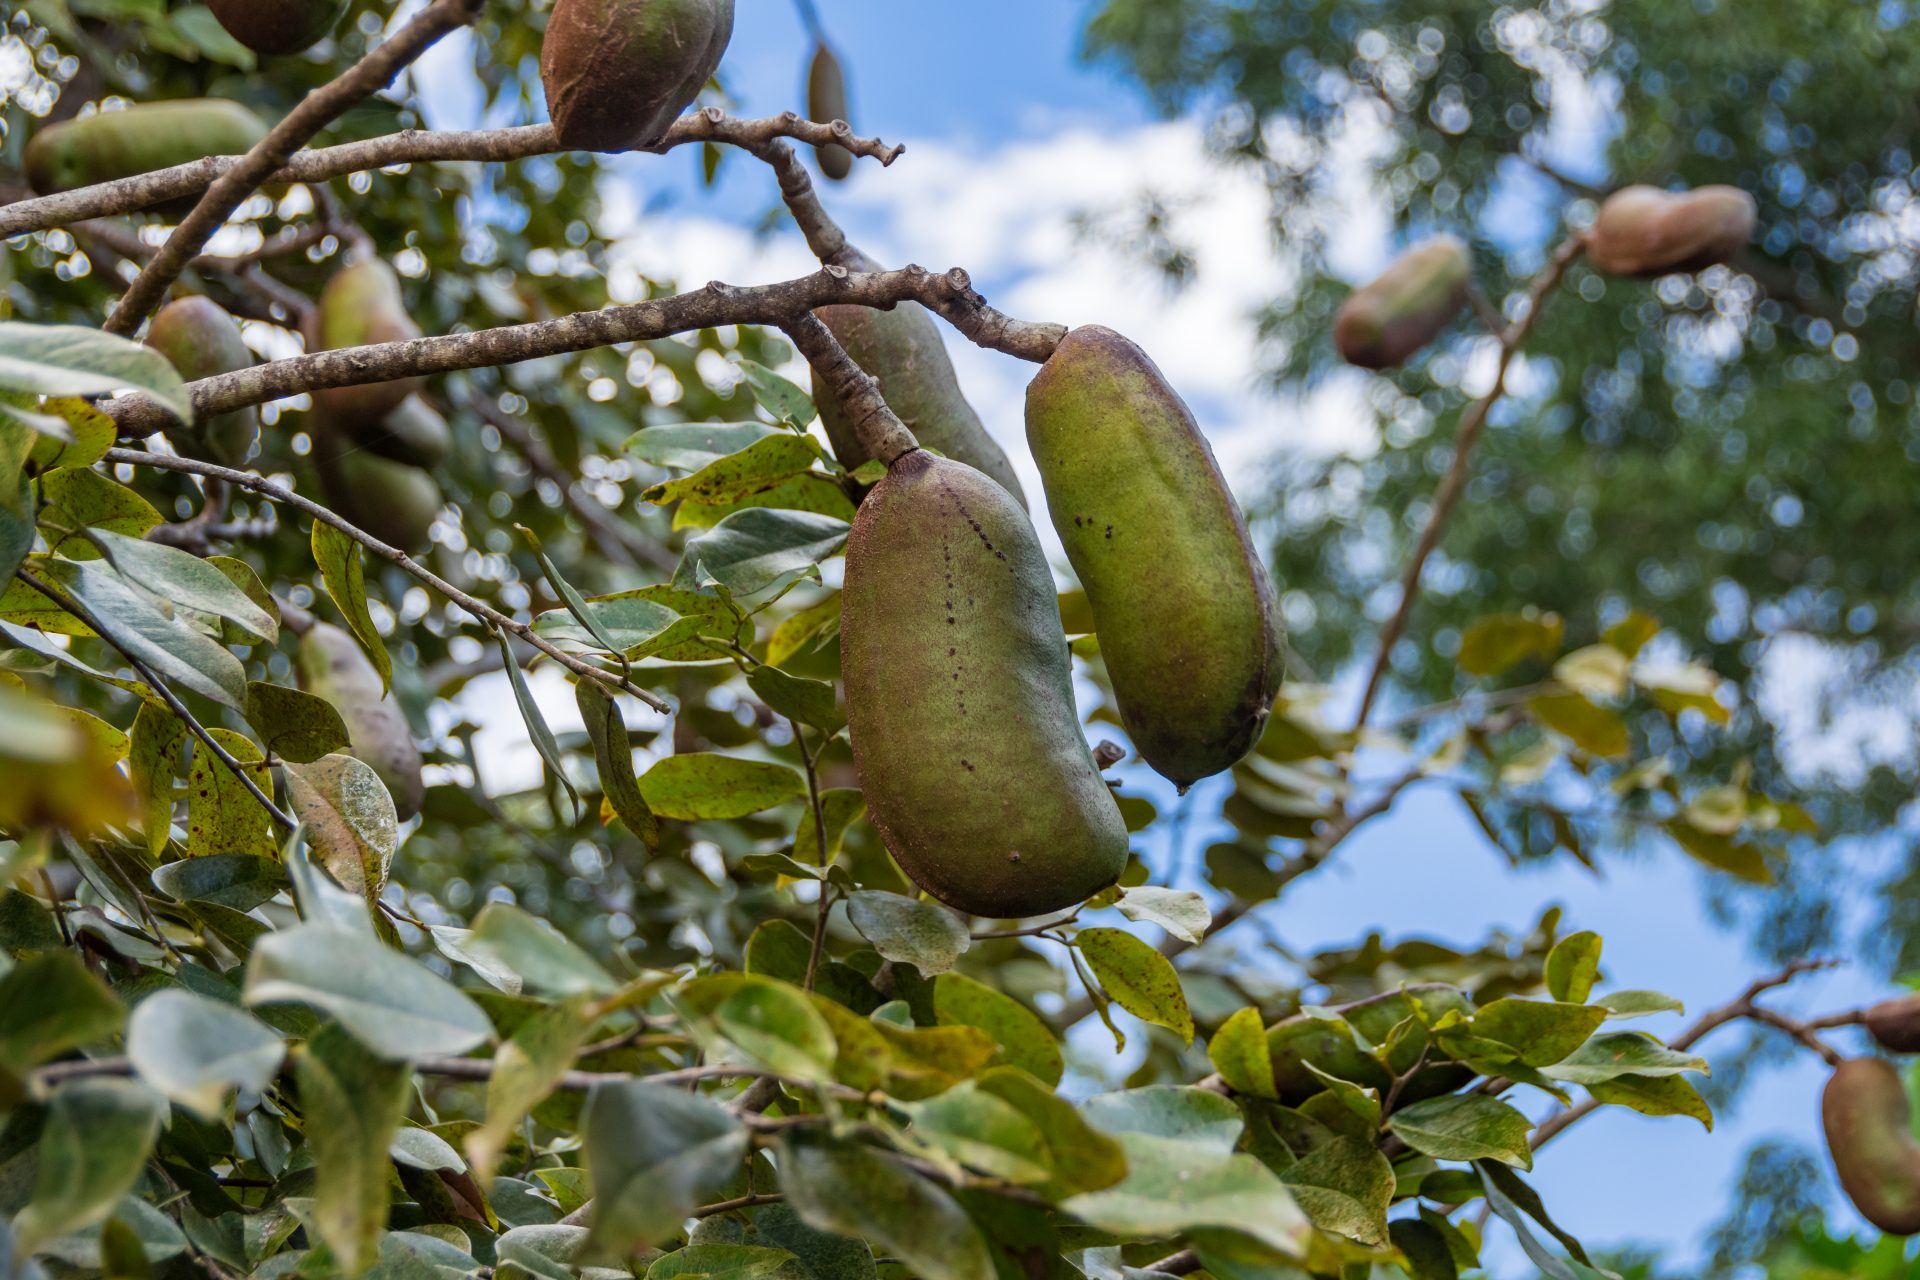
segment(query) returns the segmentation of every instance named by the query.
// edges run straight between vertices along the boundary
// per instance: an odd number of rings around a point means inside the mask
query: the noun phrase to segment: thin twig
[[[1398,605],[1382,630],[1355,724],[1357,729],[1365,727],[1391,663],[1392,652],[1405,630],[1413,607],[1419,597],[1425,565],[1439,543],[1470,475],[1473,452],[1484,430],[1491,409],[1504,394],[1507,373],[1518,350],[1530,334],[1548,298],[1586,246],[1583,236],[1575,235],[1561,243],[1529,288],[1525,311],[1500,334],[1498,362],[1490,389],[1465,410],[1456,433],[1451,463],[1436,492],[1426,522],[1402,575]]]
[[[808,788],[811,818],[814,826],[818,864],[824,876],[829,860],[827,830],[819,783],[816,753],[808,747],[803,726],[797,719],[789,717],[788,721],[802,755]],[[816,915],[803,987],[809,992],[814,989],[820,964],[823,958],[826,934],[834,897],[831,885],[824,878],[819,882]]]
[[[250,151],[217,177],[120,299],[104,326],[107,332],[129,337],[137,330],[178,277],[233,212],[323,128],[373,94],[387,87],[400,72],[447,34],[476,20],[481,10],[481,0],[437,0],[338,77],[311,92]]]
[[[214,477],[293,507],[347,535],[363,547],[427,585],[483,623],[505,630],[581,677],[592,679],[634,696],[660,712],[672,712],[671,704],[614,673],[556,648],[529,625],[512,618],[445,581],[403,551],[378,540],[321,505],[254,474],[186,458],[114,448],[106,453],[104,461]]]

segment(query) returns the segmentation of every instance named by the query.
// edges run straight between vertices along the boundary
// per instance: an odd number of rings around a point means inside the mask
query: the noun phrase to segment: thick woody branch
[[[959,268],[939,275],[913,266],[883,273],[850,273],[836,266],[787,282],[741,288],[716,282],[691,293],[484,331],[322,352],[269,363],[187,384],[197,415],[202,418],[310,391],[502,365],[726,325],[789,325],[820,306],[843,302],[885,309],[904,301],[919,301],[947,314],[963,334],[983,345],[1021,354],[1000,344],[1005,335],[1036,327],[1008,318],[987,305]],[[115,417],[123,437],[143,437],[166,429],[174,419],[154,401],[137,395],[101,406]]]
[[[356,173],[415,163],[452,162],[506,162],[562,152],[551,124],[476,131],[405,131],[372,139],[295,153],[261,185],[317,183]],[[200,194],[240,162],[239,157],[213,157],[120,180],[0,206],[0,238],[134,212]],[[890,165],[905,148],[855,136],[842,121],[829,125],[803,120],[792,113],[757,119],[736,119],[713,107],[682,116],[650,151],[660,153],[682,145],[709,142],[755,150],[783,136],[816,146],[833,142],[859,155]]]
[[[915,437],[884,400],[878,382],[856,364],[825,324],[810,312],[784,325],[784,330],[823,381],[829,386],[844,406],[850,422],[867,454],[887,464],[919,447]]]
[[[1356,728],[1364,728],[1376,701],[1391,662],[1392,651],[1403,634],[1421,589],[1424,567],[1440,541],[1470,476],[1473,453],[1493,407],[1505,393],[1505,381],[1515,355],[1532,331],[1548,298],[1585,248],[1584,238],[1576,234],[1562,243],[1530,286],[1525,311],[1499,335],[1500,349],[1492,387],[1464,412],[1457,430],[1452,461],[1434,497],[1428,518],[1402,576],[1400,597],[1394,612],[1382,630],[1379,645],[1356,719]]]
[[[390,85],[397,75],[442,37],[478,18],[481,0],[434,0],[433,4],[337,78],[311,92],[252,149],[216,178],[121,299],[104,326],[108,332],[130,337],[137,330],[181,273],[232,213],[322,129],[363,100]]]
[[[582,678],[596,680],[612,689],[632,695],[658,711],[671,712],[671,706],[656,695],[611,672],[555,647],[529,625],[502,613],[442,579],[405,552],[380,541],[323,506],[251,472],[240,471],[192,459],[116,448],[106,451],[106,463],[148,467],[218,479],[295,508],[347,535],[367,550],[393,564],[485,624],[513,635]]]

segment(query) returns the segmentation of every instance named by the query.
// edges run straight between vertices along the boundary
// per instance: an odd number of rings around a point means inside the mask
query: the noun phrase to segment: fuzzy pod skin
[[[267,135],[268,125],[243,105],[222,99],[190,99],[150,103],[63,121],[40,129],[25,146],[22,168],[34,192],[44,195],[98,184],[219,155],[246,154]]]
[[[417,552],[429,545],[431,528],[446,500],[434,478],[421,468],[386,458],[352,442],[334,424],[319,422],[310,433],[313,443],[313,456],[328,505],[348,521],[390,545],[409,552]]]
[[[164,356],[185,380],[193,381],[250,367],[256,362],[232,316],[208,297],[192,296],[171,301],[154,316],[144,343]],[[258,437],[259,423],[257,408],[247,407],[168,432],[169,438],[187,456],[229,467],[243,467]]]
[[[1191,413],[1144,351],[1111,329],[1089,326],[1070,331],[1030,385],[1027,398],[1027,438],[1041,473],[1053,521],[1091,605],[1100,646],[1128,734],[1148,764],[1183,788],[1232,766],[1252,748],[1267,719],[1279,679],[1279,628],[1272,590],[1243,517]]]
[[[431,468],[444,461],[452,449],[451,429],[445,417],[421,397],[417,395],[408,398],[389,414],[373,424],[344,420],[341,425],[355,442],[384,457],[418,467]]]
[[[828,123],[849,118],[849,100],[844,67],[832,50],[822,42],[815,46],[808,73],[808,117],[815,122]],[[818,148],[818,163],[825,177],[837,181],[845,180],[853,170],[854,156],[845,148],[832,143]]]
[[[550,115],[562,146],[571,149],[614,152],[653,146],[696,97],[717,68],[732,36],[734,0],[558,0],[548,21],[541,54],[541,71]]]
[[[1920,1144],[1912,1135],[1910,1106],[1903,1082],[1893,1065],[1880,1058],[1855,1058],[1837,1066],[1822,1095],[1822,1117],[1826,1140],[1840,1183],[1862,1217],[1886,1233],[1903,1237],[1920,1233]]]
[[[1752,239],[1758,210],[1752,196],[1734,186],[1712,185],[1685,192],[1670,192],[1642,184],[1621,189],[1606,199],[1588,235],[1587,251],[1594,268],[1608,274],[1632,277],[1652,277],[1675,272],[1691,272],[1732,260]]]
[[[1349,296],[1336,314],[1334,331],[1337,350],[1345,361],[1359,367],[1377,370],[1399,367],[1436,338],[1467,305],[1471,283],[1471,258],[1467,246],[1455,236],[1441,235],[1418,244],[1397,257],[1381,274]]]
[[[860,507],[848,542],[841,639],[846,702],[854,759],[873,823],[902,869],[932,896],[963,912],[994,918],[1030,917],[1073,906],[1116,881],[1129,855],[1126,826],[1083,738],[1051,571],[1024,510],[992,479],[963,463],[916,450],[899,457]]]
[[[1025,508],[1028,504],[1012,464],[965,397],[934,316],[918,303],[901,302],[891,312],[851,305],[829,305],[814,312],[863,370],[879,381],[884,400],[922,444],[986,474]],[[815,374],[812,388],[820,417],[837,459],[851,471],[870,459],[838,395]],[[878,271],[880,265],[855,249],[841,263],[855,271]]]
[[[206,0],[224,29],[240,43],[259,55],[282,56],[302,52],[327,36],[338,23],[348,7],[349,0]]]
[[[1862,1021],[1867,1031],[1881,1047],[1891,1052],[1906,1054],[1920,1054],[1920,992],[1912,995],[1886,1000],[1864,1010]]]
[[[398,277],[384,259],[370,258],[339,269],[323,288],[307,337],[309,351],[333,350],[421,338],[422,330],[407,311]],[[317,390],[313,394],[316,407],[351,432],[376,425],[425,385],[425,378],[409,377],[391,381]]]
[[[318,620],[299,640],[295,657],[299,687],[333,704],[348,728],[352,753],[374,770],[390,792],[401,821],[417,815],[424,798],[422,759],[406,718],[391,694],[383,692],[380,677],[352,636],[340,628]]]

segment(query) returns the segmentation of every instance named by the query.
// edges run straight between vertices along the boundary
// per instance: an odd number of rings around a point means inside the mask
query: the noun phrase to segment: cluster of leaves
[[[920,899],[864,818],[839,707],[835,569],[862,481],[820,450],[807,394],[768,370],[785,352],[752,328],[456,376],[434,386],[459,440],[439,478],[450,499],[421,563],[603,675],[575,682],[580,731],[549,721],[560,676],[337,528],[233,494],[229,553],[202,558],[145,536],[195,513],[202,492],[169,472],[106,464],[113,428],[87,397],[133,388],[181,406],[180,380],[150,352],[87,331],[125,271],[106,244],[57,230],[10,243],[12,323],[0,331],[0,885],[0,1209],[21,1267],[94,1274],[718,1274],[821,1280],[911,1273],[938,1280],[1044,1273],[1112,1280],[1182,1253],[1224,1280],[1399,1270],[1424,1280],[1475,1265],[1479,1235],[1458,1207],[1484,1199],[1555,1278],[1596,1273],[1527,1185],[1530,1121],[1498,1096],[1513,1086],[1709,1121],[1690,1077],[1706,1064],[1611,1022],[1674,1007],[1646,991],[1596,995],[1600,941],[1545,916],[1528,935],[1471,948],[1380,941],[1297,960],[1299,991],[1257,966],[1171,963],[1206,937],[1217,896],[1159,883],[1137,859],[1117,886],[1059,919],[994,928]],[[293,349],[288,295],[313,296],[356,231],[394,258],[423,327],[439,334],[584,309],[657,287],[623,276],[581,157],[492,168],[384,173],[348,180],[350,215],[306,188],[249,203],[239,238],[328,218],[335,234],[250,276],[208,268],[186,281],[232,305],[263,352]],[[1723,842],[1717,865],[1751,871],[1759,838],[1792,816],[1756,793],[1709,797],[1658,772],[1668,738],[1613,731],[1633,704],[1701,733],[1722,707],[1703,669],[1678,678],[1640,660],[1641,623],[1573,652],[1537,617],[1485,623],[1459,665],[1521,681],[1444,710],[1449,732],[1401,744],[1425,772],[1512,812],[1570,816],[1523,787],[1557,767],[1660,804],[1656,819]],[[36,0],[8,35],[67,78],[57,112],[93,96],[237,96],[273,115],[365,45],[383,13],[359,3],[339,39],[262,77],[228,50],[153,36],[193,30],[195,6]],[[1364,800],[1350,781],[1359,742],[1318,722],[1312,689],[1291,689],[1227,809],[1243,837],[1208,858],[1209,886],[1245,913],[1327,855]],[[430,746],[421,820],[405,823],[330,704],[293,686],[283,639],[299,609],[343,622]],[[497,3],[470,46],[494,116],[524,118],[539,25],[533,8]],[[477,680],[499,678],[544,766],[540,783],[511,791],[480,776]],[[253,469],[303,493],[310,485],[304,403],[273,406]],[[1095,1015],[1140,1059],[1124,1090],[1099,1094],[1119,1063],[1065,1033]],[[385,100],[341,121],[326,142],[414,123]],[[1103,676],[1077,592],[1061,608],[1088,677]],[[619,511],[617,545],[567,516],[581,497]],[[22,98],[8,105],[8,159],[34,127]],[[614,686],[669,695],[671,727]],[[1146,797],[1121,793],[1131,828],[1158,818]]]

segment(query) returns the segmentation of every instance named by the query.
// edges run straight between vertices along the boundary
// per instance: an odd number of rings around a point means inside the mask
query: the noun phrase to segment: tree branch
[[[844,302],[885,309],[904,301],[919,301],[939,311],[974,342],[1019,356],[1033,349],[1032,334],[1057,327],[1014,320],[988,306],[960,268],[937,274],[917,266],[887,272],[857,273],[833,265],[806,277],[761,286],[738,287],[716,282],[691,293],[475,332],[326,351],[258,365],[187,384],[197,416],[203,418],[313,390],[491,367],[726,325],[754,324],[789,325],[821,306]],[[174,424],[173,416],[149,398],[135,395],[101,405],[117,421],[122,437],[140,438]]]
[[[455,162],[505,162],[554,154],[563,151],[550,124],[477,131],[405,131],[368,140],[297,152],[264,178],[263,185],[317,183],[352,174],[412,163]],[[200,194],[240,162],[238,157],[212,157],[115,181],[0,206],[0,239],[71,224],[84,220],[129,213]],[[835,144],[889,166],[905,149],[854,135],[840,121],[832,125],[807,121],[790,112],[760,119],[736,119],[713,107],[682,116],[650,152],[657,154],[689,143],[712,142],[750,150],[784,136],[813,145]]]
[[[249,152],[218,176],[121,298],[104,326],[107,332],[129,337],[136,332],[180,274],[236,209],[323,128],[368,97],[389,85],[397,75],[445,35],[477,19],[482,0],[436,0],[426,9],[336,79],[312,91]]]
[[[635,697],[658,711],[671,713],[671,705],[653,693],[635,686],[631,681],[555,647],[529,625],[504,614],[440,578],[403,551],[378,540],[321,505],[252,473],[185,458],[116,448],[108,450],[104,459],[107,463],[140,466],[216,478],[293,507],[337,529],[374,554],[390,562],[445,597],[484,624],[507,631],[581,677],[594,680]]]
[[[810,311],[783,325],[784,330],[821,379],[839,398],[865,452],[889,465],[902,455],[919,449],[918,441],[883,398],[878,382],[856,364],[825,324]]]
[[[1498,361],[1492,387],[1466,410],[1457,429],[1452,461],[1434,497],[1430,513],[1402,576],[1399,604],[1384,627],[1356,719],[1356,728],[1364,728],[1383,684],[1394,648],[1405,630],[1412,609],[1419,596],[1425,564],[1438,545],[1470,475],[1473,452],[1483,432],[1490,411],[1504,393],[1506,377],[1515,354],[1531,332],[1542,311],[1545,302],[1585,247],[1584,238],[1576,233],[1561,244],[1529,287],[1526,310],[1501,333]]]

